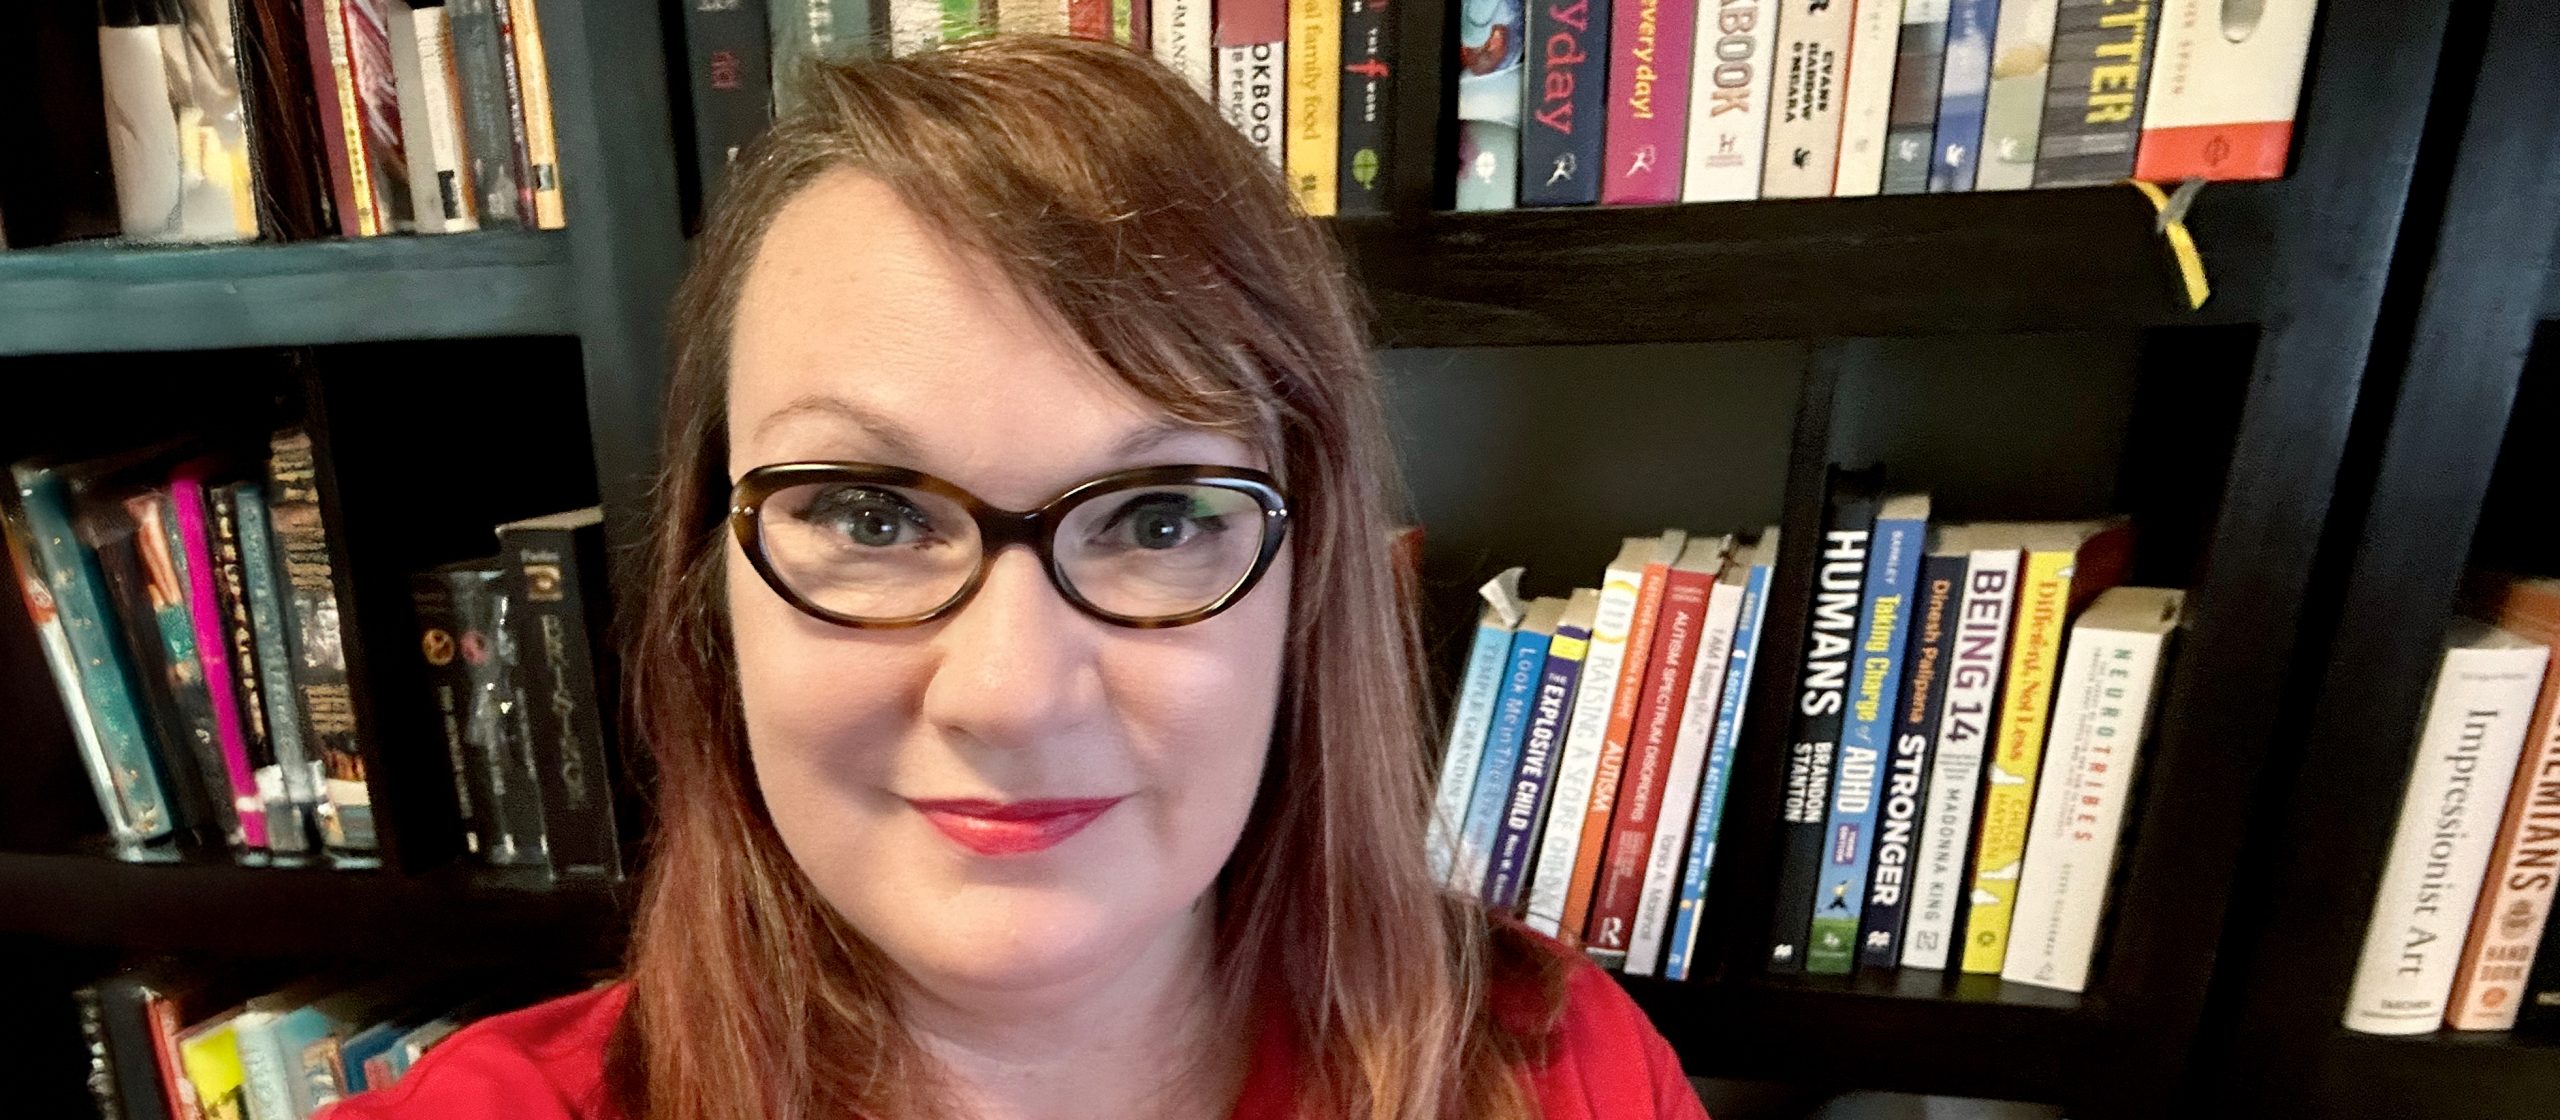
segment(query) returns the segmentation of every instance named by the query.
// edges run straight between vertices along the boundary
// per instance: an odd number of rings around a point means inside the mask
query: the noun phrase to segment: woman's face
[[[998,552],[979,591],[960,611],[914,629],[856,630],[817,620],[784,602],[730,542],[725,575],[744,711],[757,783],[785,845],[828,902],[917,981],[944,994],[1070,986],[1161,947],[1223,867],[1246,821],[1271,738],[1281,683],[1289,582],[1286,552],[1251,593],[1224,613],[1193,625],[1144,631],[1101,623],[1068,604],[1027,548]],[[1266,468],[1241,440],[1182,426],[1132,393],[981,261],[957,250],[879,182],[849,171],[820,177],[781,210],[752,263],[737,313],[728,404],[731,478],[764,463],[850,460],[906,467],[943,478],[1002,508],[1033,509],[1078,483],[1116,470],[1173,463]],[[999,819],[1033,801],[1076,805],[1027,823]]]

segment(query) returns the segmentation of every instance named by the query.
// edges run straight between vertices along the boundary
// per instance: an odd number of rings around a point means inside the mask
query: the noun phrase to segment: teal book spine
[[[1926,541],[1925,499],[1919,499],[1918,515],[1899,507],[1911,499],[1889,499],[1879,511],[1852,661],[1849,702],[1839,745],[1830,813],[1824,829],[1824,854],[1808,936],[1807,971],[1843,975],[1854,969],[1885,762],[1888,755],[1909,626],[1909,610]]]
[[[1457,837],[1471,803],[1474,781],[1501,692],[1514,630],[1489,612],[1477,629],[1461,679],[1460,691],[1452,715],[1448,741],[1444,750],[1434,810],[1429,823],[1429,852],[1434,881],[1452,882]]]
[[[1762,564],[1749,568],[1739,622],[1732,644],[1696,813],[1664,968],[1665,980],[1686,980],[1694,951],[1698,920],[1716,856],[1717,841],[1756,650],[1766,612],[1770,565]]]
[[[1534,716],[1535,698],[1552,640],[1550,634],[1524,629],[1513,637],[1503,678],[1503,687],[1478,769],[1460,838],[1455,876],[1471,892],[1484,884],[1492,851],[1496,842],[1527,730]]]
[[[222,497],[233,506],[256,655],[258,685],[265,707],[268,736],[289,819],[273,822],[270,833],[278,851],[309,851],[321,793],[319,773],[303,735],[303,719],[293,680],[285,629],[290,623],[280,586],[281,574],[275,559],[271,522],[262,485],[244,482],[225,488]]]

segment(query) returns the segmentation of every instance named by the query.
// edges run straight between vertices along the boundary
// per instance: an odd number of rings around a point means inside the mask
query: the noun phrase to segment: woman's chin
[[[925,988],[952,991],[1029,991],[1071,985],[1121,968],[1162,930],[1140,920],[1135,906],[1046,889],[976,887],[933,907],[912,909],[893,920],[856,922],[884,953]]]

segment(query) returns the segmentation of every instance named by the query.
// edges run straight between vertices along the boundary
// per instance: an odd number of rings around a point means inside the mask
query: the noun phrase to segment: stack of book
[[[0,18],[0,144],[45,157],[0,162],[0,220],[16,248],[114,235],[145,242],[221,242],[457,232],[486,228],[561,228],[565,223],[548,69],[534,0],[62,0],[15,0]]]
[[[1834,471],[1806,618],[1769,618],[1766,609],[1777,551],[1774,528],[1749,543],[1677,532],[1626,540],[1597,589],[1521,604],[1497,581],[1469,657],[1440,773],[1431,857],[1448,882],[1628,973],[1683,980],[1697,970],[1699,926],[1723,821],[1731,812],[1766,813],[1783,822],[1767,969],[1844,975],[1862,967],[1960,970],[2066,990],[2086,990],[2152,699],[2184,601],[2178,590],[2118,586],[2130,558],[2131,527],[2123,522],[1930,524],[1926,495],[1882,495],[1880,471]],[[1742,734],[1753,682],[1792,689],[1782,804],[1726,806],[1737,750],[1775,734]],[[1759,666],[1763,639],[1783,626],[1804,635],[1800,665]]]

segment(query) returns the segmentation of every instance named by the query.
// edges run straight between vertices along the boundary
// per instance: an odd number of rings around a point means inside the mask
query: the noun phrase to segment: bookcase
[[[2526,0],[2324,0],[2290,178],[2206,188],[2189,216],[2215,291],[2201,311],[2179,298],[2151,205],[2127,188],[1455,215],[1434,207],[1448,168],[1408,158],[1390,170],[1391,214],[1333,223],[1373,307],[1382,348],[1752,343],[1797,366],[1783,407],[1748,411],[1755,451],[1705,447],[1700,472],[1754,479],[1735,506],[1785,529],[1769,618],[1804,617],[1826,463],[1874,457],[1964,518],[2132,513],[2142,533],[2133,581],[2191,587],[2094,987],[2080,996],[1974,977],[1773,978],[1758,968],[1771,904],[1788,673],[1800,635],[1781,626],[1763,648],[1702,938],[1703,974],[1689,982],[1624,981],[1695,1075],[2050,1102],[2088,1120],[2174,1115],[2240,1096],[2270,1115],[2433,1115],[2464,1086],[2484,1117],[2560,1099],[2560,1049],[2506,1038],[2366,1040],[2336,1027],[2430,662],[2482,503],[2550,460],[2500,465],[2491,432],[2560,417],[2549,391],[2511,408],[2538,325],[2560,317],[2544,282],[2560,217],[2560,141],[2543,128],[2532,79],[2560,63],[2560,28]],[[615,546],[640,540],[663,362],[663,306],[683,257],[666,30],[624,6],[544,0],[570,213],[566,231],[183,250],[72,248],[0,255],[0,387],[35,355],[318,345],[362,356],[373,343],[474,363],[534,355],[581,371],[574,401]],[[454,867],[372,873],[118,864],[96,856],[0,845],[1,990],[59,999],[60,980],[114,950],[609,964],[630,899],[611,891],[559,891]],[[1402,151],[1445,153],[1446,10],[1425,4],[1403,11],[1409,111],[1395,123]],[[2030,379],[1905,376],[1912,349],[2021,345],[2093,358],[2051,365],[2055,402]],[[37,716],[54,702],[40,675],[0,677],[9,766],[68,766],[67,732]],[[1469,574],[1501,536],[1451,537],[1425,521],[1435,646],[1460,629]],[[437,392],[432,363],[387,361],[354,396],[394,440],[401,394]],[[2050,430],[2042,441],[1945,438],[1946,416],[1968,410]],[[1654,528],[1590,513],[1586,546]],[[2046,477],[2034,448],[2054,448],[2089,477]],[[2035,480],[2004,490],[1967,482],[1992,469]],[[2541,515],[2523,500],[2502,524],[2512,534]],[[361,380],[369,366],[341,361],[326,376]]]

